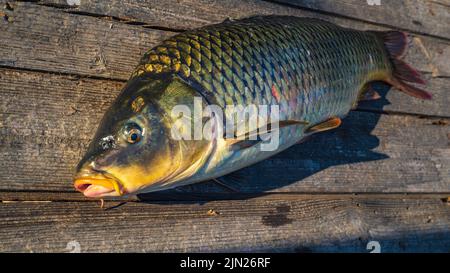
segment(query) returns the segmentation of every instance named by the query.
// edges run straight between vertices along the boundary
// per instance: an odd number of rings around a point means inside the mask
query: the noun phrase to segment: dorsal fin
[[[378,36],[381,41],[383,41],[385,47],[392,59],[396,59],[400,58],[405,54],[408,44],[408,38],[406,33],[405,32],[397,31],[369,31],[371,32]]]

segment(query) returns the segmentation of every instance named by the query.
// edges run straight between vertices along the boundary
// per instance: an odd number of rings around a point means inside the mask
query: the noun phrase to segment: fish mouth
[[[87,197],[94,197],[117,196],[121,196],[124,194],[122,185],[118,179],[111,175],[106,173],[90,170],[81,173],[76,176],[74,180],[74,186],[76,190],[82,193]]]

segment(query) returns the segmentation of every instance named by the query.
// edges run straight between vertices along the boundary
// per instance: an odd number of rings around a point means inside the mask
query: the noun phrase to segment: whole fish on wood
[[[74,183],[77,190],[89,197],[118,196],[160,190],[217,178],[267,158],[305,139],[308,135],[338,127],[342,119],[362,100],[375,99],[380,97],[371,87],[373,81],[384,81],[400,91],[422,99],[431,99],[431,94],[405,82],[424,83],[419,73],[401,60],[407,45],[407,36],[402,32],[393,31],[379,32],[347,29],[319,19],[279,16],[258,16],[194,29],[165,40],[145,54],[123,90],[106,113],[86,154],[78,165]],[[250,128],[256,122],[249,122],[249,115],[240,116],[225,109],[251,105],[257,107],[268,106],[266,113],[271,119]],[[192,112],[214,106],[226,114],[201,115],[200,119],[175,111],[179,105]],[[184,137],[194,131],[198,121],[203,125],[209,124],[209,137]],[[271,149],[262,149],[269,136],[277,136],[277,145]],[[228,122],[225,130],[224,121]]]

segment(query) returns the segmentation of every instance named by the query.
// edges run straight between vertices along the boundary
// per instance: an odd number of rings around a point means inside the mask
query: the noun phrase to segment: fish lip
[[[74,178],[74,186],[76,190],[84,194],[88,197],[99,197],[107,195],[108,196],[123,196],[126,192],[121,182],[118,178],[113,175],[101,170],[89,168],[90,169],[80,171]],[[106,191],[102,192],[99,196],[88,196],[84,193],[93,185],[101,186],[105,188],[110,188],[110,191]]]

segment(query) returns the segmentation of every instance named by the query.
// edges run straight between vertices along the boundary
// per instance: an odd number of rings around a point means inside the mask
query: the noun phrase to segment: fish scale
[[[200,92],[213,103],[223,107],[227,105],[280,105],[280,119],[297,119],[317,122],[331,116],[344,116],[356,102],[360,89],[370,78],[371,73],[390,70],[390,64],[382,45],[373,34],[340,27],[318,19],[274,16],[264,17],[253,17],[237,21],[229,21],[185,32],[168,39],[146,53],[131,77],[135,77],[144,73],[175,73],[188,82],[192,82],[201,87]]]
[[[89,197],[116,196],[161,190],[218,178],[270,157],[305,139],[311,134],[333,129],[339,127],[341,120],[360,99],[375,99],[380,96],[372,89],[371,81],[380,80],[411,96],[423,99],[431,99],[431,94],[406,82],[425,84],[419,73],[400,59],[408,45],[406,33],[395,31],[377,32],[346,29],[324,21],[308,18],[269,16],[260,16],[208,26],[182,33],[164,41],[146,53],[127,84],[105,115],[85,155],[78,165],[74,185],[76,189]],[[233,128],[250,129],[242,134],[245,138],[222,137],[193,139],[173,137],[173,128],[188,134],[195,120],[189,116],[173,116],[173,108],[182,104],[184,110],[196,110],[194,97],[203,97],[203,102],[216,105],[225,110],[226,126],[233,120]],[[271,139],[247,139],[255,134],[254,128],[249,128],[249,114],[242,121],[239,112],[231,113],[225,109],[229,106],[246,107],[250,105],[261,106],[278,105],[280,131],[271,127],[265,133]],[[216,132],[221,120],[212,119],[212,132]]]

